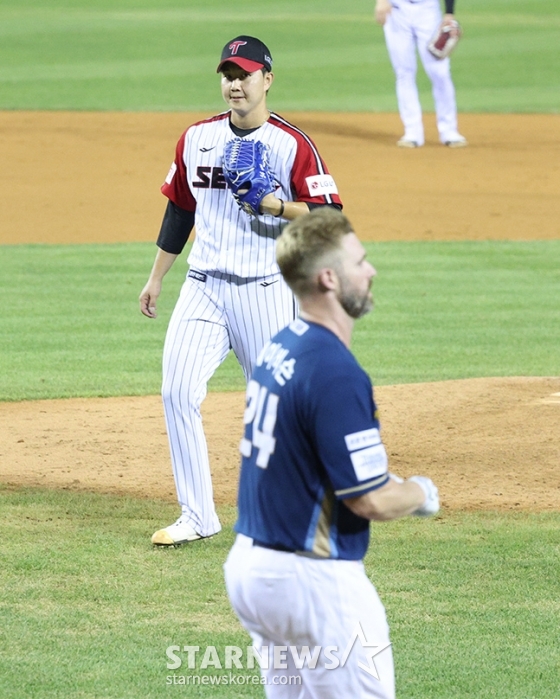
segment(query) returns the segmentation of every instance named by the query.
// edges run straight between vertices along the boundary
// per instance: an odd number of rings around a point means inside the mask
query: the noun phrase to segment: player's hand
[[[150,318],[157,318],[157,298],[159,297],[161,290],[161,283],[149,281],[148,282],[142,291],[139,298],[140,307],[141,313]]]
[[[449,27],[449,32],[452,37],[456,37],[460,32],[459,26],[455,18],[454,14],[444,14],[441,25],[443,27]]]
[[[417,484],[422,490],[424,492],[425,498],[423,505],[413,512],[412,515],[422,517],[430,516],[436,514],[440,508],[438,489],[430,478],[423,476],[411,476],[408,480]]]
[[[387,0],[377,0],[374,12],[375,21],[381,25],[385,24],[388,16],[391,12],[392,8],[391,3]]]

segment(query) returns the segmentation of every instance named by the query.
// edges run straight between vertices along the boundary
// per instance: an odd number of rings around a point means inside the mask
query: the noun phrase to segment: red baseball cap
[[[231,62],[237,65],[247,72],[251,73],[265,68],[270,73],[272,69],[272,59],[269,50],[265,44],[258,39],[250,36],[241,35],[237,37],[226,44],[223,49],[220,62],[217,68],[217,72],[221,72],[223,65],[227,62]]]

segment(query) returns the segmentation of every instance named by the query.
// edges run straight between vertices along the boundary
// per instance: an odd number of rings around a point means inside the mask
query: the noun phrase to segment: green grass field
[[[394,81],[381,28],[374,23],[372,0],[355,0],[346,4],[329,0],[288,0],[282,2],[243,0],[230,7],[219,0],[43,0],[4,0],[0,5],[0,109],[160,110],[165,111],[222,109],[215,71],[222,45],[237,34],[257,34],[270,46],[275,62],[274,108],[278,110],[396,111]],[[452,60],[460,111],[556,112],[560,111],[560,17],[556,0],[459,0],[456,12],[464,27],[464,37]],[[432,109],[429,85],[421,70],[420,83],[424,108]]]
[[[531,242],[480,242],[418,243],[368,243],[368,256],[379,273],[374,285],[376,310],[357,324],[352,348],[377,385],[487,376],[552,375],[560,374],[560,325],[557,321],[560,292],[560,241]],[[151,267],[155,246],[143,243],[114,245],[28,246],[0,246],[0,293],[11,300],[3,312],[3,330],[0,340],[2,375],[0,401],[58,397],[156,394],[160,389],[161,354],[166,326],[187,269],[184,259],[179,259],[166,279],[156,322],[146,319],[138,310],[137,298]],[[232,354],[211,382],[212,390],[244,390],[244,380]]]
[[[148,543],[152,530],[175,515],[175,508],[169,504],[86,494],[1,490],[3,543],[0,552],[1,618],[0,695],[5,699],[97,698],[142,699],[175,696],[214,698],[263,697],[260,686],[166,686],[167,676],[197,674],[217,677],[229,674],[217,667],[191,672],[185,665],[174,671],[167,669],[166,648],[171,645],[217,646],[224,666],[223,650],[227,645],[246,648],[250,641],[230,610],[223,588],[222,566],[233,539],[231,527],[235,514],[231,507],[220,509],[225,530],[218,536],[178,550],[152,550]],[[560,580],[558,573],[558,515],[550,514],[444,513],[429,521],[409,520],[373,525],[372,545],[365,563],[384,601],[391,622],[399,695],[404,699],[558,699],[557,653]]]
[[[232,699],[264,696],[261,686],[167,686],[166,648],[171,645],[247,646],[248,640],[228,605],[221,568],[233,540],[234,508],[219,508],[224,530],[219,536],[178,550],[153,551],[148,540],[154,529],[175,519],[178,508],[172,503],[60,491],[0,488],[0,698],[5,699],[144,699],[180,696]],[[214,69],[221,46],[239,32],[259,35],[270,45],[275,59],[274,107],[279,110],[396,111],[393,78],[381,32],[372,19],[373,1],[358,0],[342,5],[334,0],[242,1],[233,6],[214,0],[2,0],[0,7],[0,109],[145,110],[222,110]],[[560,514],[444,512],[430,521],[406,520],[375,526],[366,566],[386,605],[392,632],[399,699],[557,699],[560,556]],[[487,376],[560,374],[558,303],[560,296],[560,240],[529,243],[369,243],[368,255],[380,274],[375,284],[376,310],[356,327],[354,350],[377,384]],[[59,246],[0,246],[0,290],[4,301],[0,334],[0,400],[151,394],[159,389],[161,352],[166,325],[187,267],[181,260],[167,277],[157,322],[141,317],[136,300],[153,260],[153,244]],[[554,0],[457,0],[457,14],[466,33],[452,60],[460,111],[558,113],[560,106],[560,17]],[[241,372],[231,357],[212,381],[213,390],[242,390]],[[422,73],[419,79],[424,107],[431,110],[429,86]],[[212,667],[197,674],[215,678],[223,673]]]

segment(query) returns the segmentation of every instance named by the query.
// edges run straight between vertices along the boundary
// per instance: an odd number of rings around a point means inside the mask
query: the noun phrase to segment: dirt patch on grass
[[[313,136],[336,178],[347,213],[363,240],[410,240],[551,239],[560,238],[560,117],[556,115],[462,115],[461,129],[471,144],[465,149],[451,150],[438,145],[432,117],[427,116],[427,146],[413,151],[394,147],[401,128],[396,114],[297,114],[284,114]],[[0,244],[153,241],[158,232],[165,201],[159,193],[181,131],[191,122],[208,114],[102,114],[47,112],[0,112],[1,185],[6,195],[0,215]],[[392,470],[405,476],[420,473],[432,476],[440,487],[445,507],[544,510],[560,508],[560,441],[560,378],[503,378],[380,387],[376,390]],[[150,396],[139,398],[84,399],[0,404],[0,481],[7,484],[91,490],[176,500],[160,398]],[[243,394],[211,393],[203,406],[217,503],[235,503],[239,460],[237,448],[242,428]]]

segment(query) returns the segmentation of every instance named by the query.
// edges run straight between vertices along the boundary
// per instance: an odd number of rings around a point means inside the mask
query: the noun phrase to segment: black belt
[[[222,280],[236,285],[241,286],[259,281],[263,282],[272,277],[278,278],[280,274],[274,273],[266,276],[246,277],[242,277],[237,275],[224,273],[217,271],[212,271],[202,272],[191,267],[186,275],[201,282],[206,282],[207,278],[210,277]],[[269,285],[274,282],[270,281],[264,286]]]
[[[291,553],[296,553],[296,551],[288,547],[284,546],[280,544],[270,544],[266,543],[253,539],[253,546],[255,546],[267,549]]]

